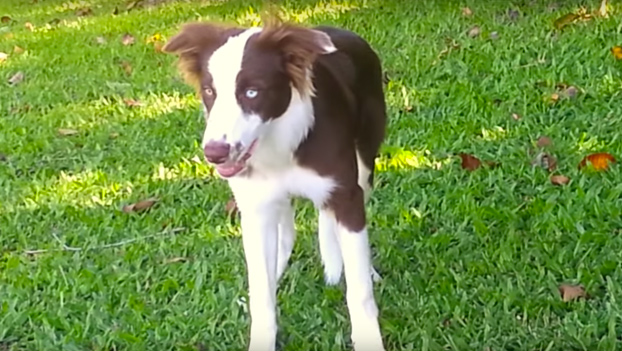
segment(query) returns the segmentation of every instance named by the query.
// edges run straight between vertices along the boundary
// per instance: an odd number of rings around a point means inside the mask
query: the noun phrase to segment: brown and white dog
[[[186,79],[196,87],[202,99],[206,122],[202,145],[206,159],[229,184],[239,208],[249,287],[251,324],[249,351],[271,351],[275,349],[277,329],[276,310],[277,284],[288,263],[296,235],[291,197],[298,196],[310,199],[319,211],[319,245],[327,284],[338,284],[344,269],[353,346],[356,351],[384,350],[378,319],[378,311],[373,292],[373,280],[379,277],[372,266],[366,221],[365,203],[372,185],[375,159],[385,134],[386,114],[380,59],[366,41],[350,31],[327,27],[308,28],[284,23],[269,24],[262,28],[243,28],[211,23],[187,23],[164,47],[163,51],[179,54],[179,66]]]

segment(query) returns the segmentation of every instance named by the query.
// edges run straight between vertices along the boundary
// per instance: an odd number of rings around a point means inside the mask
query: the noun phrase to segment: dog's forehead
[[[219,86],[226,87],[230,85],[235,85],[236,78],[241,69],[245,54],[245,49],[250,38],[261,31],[261,28],[256,27],[248,29],[237,35],[230,37],[223,45],[216,49],[209,59],[207,64],[207,68],[211,75],[215,86],[219,90]]]

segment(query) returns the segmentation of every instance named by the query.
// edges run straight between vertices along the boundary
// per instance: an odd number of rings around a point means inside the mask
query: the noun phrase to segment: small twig
[[[121,241],[113,243],[103,245],[99,246],[82,248],[78,247],[73,247],[67,246],[54,232],[52,235],[56,241],[57,241],[61,244],[62,248],[56,249],[44,249],[24,250],[24,254],[32,255],[44,253],[48,252],[69,251],[84,251],[104,249],[109,248],[122,246],[131,243],[139,241],[167,235],[168,234],[175,234],[184,230],[184,227],[178,227],[169,230],[165,230],[157,234],[150,235],[134,238],[128,239]]]

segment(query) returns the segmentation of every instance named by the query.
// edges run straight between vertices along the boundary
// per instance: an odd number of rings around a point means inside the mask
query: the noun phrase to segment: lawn
[[[374,261],[384,279],[375,286],[387,350],[622,350],[622,180],[619,164],[622,153],[622,64],[610,50],[622,42],[622,4],[609,4],[609,18],[596,17],[555,29],[554,20],[585,5],[590,13],[598,9],[599,1],[381,1],[322,2],[307,0],[281,3],[286,18],[302,23],[338,25],[360,33],[379,52],[388,76],[386,92],[390,121],[388,135],[377,163],[376,189],[368,206]],[[128,1],[2,0],[0,35],[0,103],[0,350],[150,350],[244,350],[248,339],[247,287],[240,232],[236,219],[228,218],[224,207],[232,193],[202,159],[199,145],[204,125],[198,100],[177,74],[174,57],[157,50],[185,21],[215,19],[250,25],[258,22],[261,1]],[[341,350],[349,348],[349,323],[342,285],[325,287],[317,245],[315,211],[307,201],[297,201],[298,237],[290,267],[279,286],[280,350]],[[619,161],[603,171],[576,167],[586,155],[607,151]],[[563,301],[560,284],[583,285],[588,297]],[[460,152],[480,158],[483,166],[471,171],[461,166]],[[146,211],[123,211],[124,207],[152,197],[158,201]],[[542,155],[556,157],[557,169],[547,170]],[[565,175],[569,184],[553,185],[550,175]]]

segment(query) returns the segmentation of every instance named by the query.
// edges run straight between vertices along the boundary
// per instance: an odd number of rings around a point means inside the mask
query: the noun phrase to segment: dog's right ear
[[[162,51],[168,53],[177,54],[179,57],[178,67],[187,82],[196,86],[199,82],[204,62],[211,53],[217,48],[223,44],[236,28],[210,23],[188,23],[183,26],[178,34],[174,36],[163,46]]]

